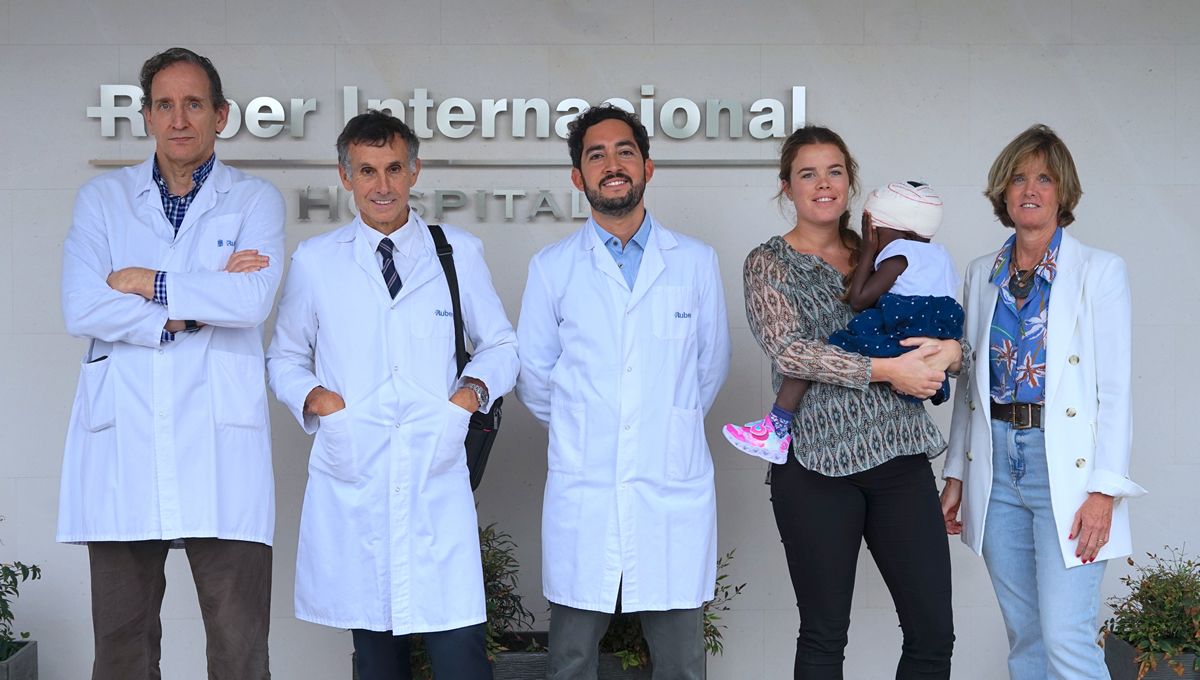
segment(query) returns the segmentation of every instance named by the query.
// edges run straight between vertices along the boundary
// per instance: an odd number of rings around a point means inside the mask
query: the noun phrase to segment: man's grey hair
[[[410,172],[415,172],[420,142],[415,133],[400,119],[377,110],[371,110],[353,117],[345,126],[338,138],[336,144],[339,165],[343,168],[347,177],[352,175],[349,156],[349,147],[353,144],[362,144],[372,146],[387,146],[397,135],[404,141],[408,154],[407,160]]]

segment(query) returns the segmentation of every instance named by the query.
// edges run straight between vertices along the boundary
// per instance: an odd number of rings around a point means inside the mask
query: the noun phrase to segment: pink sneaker
[[[766,460],[776,464],[782,464],[786,462],[788,456],[791,439],[790,433],[781,438],[776,433],[768,415],[762,419],[742,425],[727,424],[722,428],[722,433],[732,446],[743,452]]]

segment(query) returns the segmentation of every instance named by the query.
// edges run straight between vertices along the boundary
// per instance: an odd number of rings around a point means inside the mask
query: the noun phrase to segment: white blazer
[[[1096,558],[1102,561],[1132,553],[1128,508],[1123,499],[1144,494],[1145,490],[1128,478],[1132,438],[1131,377],[1131,305],[1125,262],[1115,254],[1085,246],[1064,231],[1047,313],[1046,394],[1043,414],[1052,505],[1065,566],[1080,566],[1075,540],[1067,539],[1075,513],[1091,491],[1116,496],[1109,539]],[[992,481],[989,348],[991,323],[1000,289],[989,281],[998,250],[973,261],[968,267],[964,290],[964,335],[973,348],[973,368],[958,378],[947,459],[942,476],[963,481],[961,510],[962,541],[980,554]]]
[[[404,229],[419,229],[418,260],[395,300],[391,298],[360,220],[302,242],[293,255],[267,359],[270,386],[307,433],[315,434],[308,465],[309,477],[302,509],[296,571],[295,610],[299,619],[340,628],[362,628],[399,634],[447,630],[483,622],[486,618],[476,516],[463,445],[470,413],[448,401],[457,386],[453,314],[449,289],[426,224],[414,213]],[[512,389],[518,368],[515,335],[493,287],[479,239],[458,228],[442,226],[454,251],[466,336],[476,350],[464,373],[485,382],[493,399]],[[304,398],[318,385],[339,393],[347,408],[320,419],[303,413]]]
[[[623,611],[695,608],[713,596],[715,582],[716,528],[713,466],[704,431],[704,417],[726,376],[731,354],[727,315],[715,251],[708,245],[665,229],[651,217],[651,230],[632,292],[589,220],[579,231],[539,252],[531,262],[518,327],[522,368],[516,392],[535,417],[549,427],[548,473],[542,516],[543,593],[551,602],[593,611],[612,612],[621,586]]]
[[[285,210],[282,197],[271,184],[216,162],[176,234],[164,211],[149,159],[136,166],[106,173],[80,188],[63,256],[62,309],[68,333],[91,341],[84,355],[67,434],[62,472],[57,538],[59,542],[125,541],[187,537],[216,537],[272,544],[274,524],[274,491],[263,362],[262,325],[270,312],[283,268]],[[167,271],[168,307],[110,289],[105,280],[112,271],[132,266]],[[223,270],[231,253],[252,248],[271,258],[269,266],[255,273],[230,274]],[[179,332],[172,342],[160,343],[166,319],[196,320],[209,325],[194,333]]]

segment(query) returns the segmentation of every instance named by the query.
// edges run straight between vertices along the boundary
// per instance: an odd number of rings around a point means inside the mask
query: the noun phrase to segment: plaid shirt
[[[165,180],[162,176],[156,159],[153,167],[152,176],[159,189],[161,199],[166,216],[171,222],[177,235],[179,229],[192,202],[211,173],[215,162],[215,153],[203,164],[192,173],[193,187],[185,196],[177,196],[172,194]]]
[[[215,153],[192,173],[193,187],[185,196],[177,196],[172,194],[165,180],[162,176],[156,158],[153,166],[152,177],[158,187],[165,215],[172,224],[176,237],[190,206],[214,167]],[[167,302],[166,271],[158,271],[155,276],[153,301],[166,306]],[[174,340],[175,334],[164,329],[160,341],[166,343]]]

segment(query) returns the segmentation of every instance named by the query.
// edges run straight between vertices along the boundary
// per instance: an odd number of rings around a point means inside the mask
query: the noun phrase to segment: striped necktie
[[[393,256],[393,244],[390,238],[385,237],[380,242],[377,250],[382,256],[382,272],[384,281],[388,288],[390,295],[394,299],[402,287],[402,283],[394,265]]]

